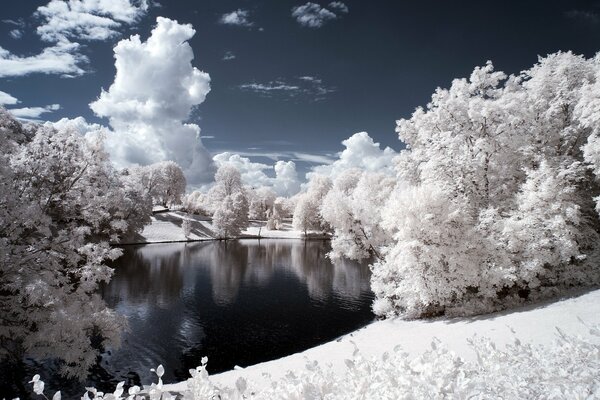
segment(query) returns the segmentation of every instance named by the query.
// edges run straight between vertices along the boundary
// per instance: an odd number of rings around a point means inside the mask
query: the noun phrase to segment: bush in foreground
[[[344,360],[347,368],[343,374],[337,376],[330,366],[322,366],[315,361],[307,363],[306,370],[299,372],[290,372],[280,380],[272,380],[270,387],[259,387],[242,378],[238,379],[234,387],[220,387],[211,382],[206,369],[207,358],[202,359],[202,365],[190,371],[191,377],[187,382],[187,390],[183,393],[170,393],[165,390],[161,380],[164,370],[161,365],[155,370],[159,381],[142,392],[138,386],[126,389],[121,382],[113,394],[105,394],[89,388],[82,398],[111,400],[162,399],[330,399],[429,399],[433,398],[474,399],[502,398],[509,399],[600,399],[600,341],[594,338],[588,340],[567,335],[557,329],[556,342],[550,346],[524,344],[517,339],[504,349],[500,349],[489,339],[476,337],[467,341],[477,356],[475,361],[467,361],[448,350],[436,339],[431,344],[431,349],[413,359],[398,346],[392,352],[383,354],[381,358],[365,359],[357,348],[351,360]],[[43,383],[37,375],[32,381],[35,393],[43,394]],[[600,338],[600,327],[590,328],[591,335]]]

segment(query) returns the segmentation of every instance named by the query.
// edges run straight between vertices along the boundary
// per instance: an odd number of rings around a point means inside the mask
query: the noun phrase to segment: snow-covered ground
[[[210,217],[206,217],[190,214],[180,211],[156,210],[160,212],[155,212],[151,218],[152,220],[151,224],[147,225],[142,232],[134,237],[122,242],[122,244],[132,244],[178,242],[190,241],[211,240],[216,239]],[[249,226],[242,234],[239,238],[274,238],[299,239],[304,237],[303,232],[293,229],[291,225],[291,221],[285,221],[281,230],[270,230],[266,229],[264,221],[251,221]],[[182,222],[187,219],[191,224],[191,233],[186,239],[182,227]],[[309,233],[309,238],[318,238],[329,237],[320,234]]]
[[[210,380],[219,386],[234,387],[238,378],[242,377],[260,387],[267,387],[271,382],[282,378],[290,371],[303,371],[308,361],[317,361],[322,365],[330,364],[332,373],[342,375],[347,369],[346,359],[352,359],[355,344],[364,358],[381,357],[384,352],[390,352],[399,344],[411,357],[420,355],[430,348],[434,338],[439,339],[443,345],[467,361],[475,360],[476,355],[466,340],[476,336],[490,338],[498,347],[503,347],[517,338],[523,343],[551,346],[557,337],[558,329],[568,335],[579,335],[589,341],[600,344],[600,337],[591,335],[589,327],[600,324],[600,289],[550,303],[545,303],[493,314],[468,318],[421,320],[408,321],[397,319],[378,321],[339,339],[311,349],[276,360],[211,376]],[[166,390],[181,391],[186,389],[186,382],[166,386]]]

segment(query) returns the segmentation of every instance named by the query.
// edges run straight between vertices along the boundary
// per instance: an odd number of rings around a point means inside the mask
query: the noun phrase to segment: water
[[[211,374],[228,370],[237,365],[242,367],[292,354],[331,340],[365,325],[374,318],[370,308],[373,297],[369,287],[370,272],[367,265],[346,261],[331,263],[325,256],[329,249],[329,242],[322,241],[279,240],[239,240],[241,241],[158,244],[125,247],[123,256],[116,261],[114,276],[109,285],[102,288],[102,294],[107,304],[128,318],[130,331],[124,333],[121,348],[107,350],[85,384],[108,390],[123,380],[130,384],[148,384],[157,378],[150,370],[162,363],[166,371],[163,380],[168,383],[188,379],[188,369],[198,366],[203,355],[209,357],[208,369]],[[61,381],[62,389],[81,396],[83,383]],[[48,363],[34,367],[45,369],[50,373],[52,368]]]

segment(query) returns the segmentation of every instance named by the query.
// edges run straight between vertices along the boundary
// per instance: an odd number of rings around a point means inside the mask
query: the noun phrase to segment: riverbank
[[[212,221],[210,217],[189,214],[182,211],[175,211],[163,210],[165,211],[156,212],[152,215],[150,224],[146,226],[142,232],[122,241],[120,244],[143,244],[160,243],[183,242],[214,240],[218,239],[214,232]],[[239,239],[259,238],[262,239],[329,239],[329,235],[316,232],[309,232],[307,237],[302,231],[294,230],[290,220],[284,220],[282,228],[278,230],[270,230],[266,228],[266,221],[250,221],[250,226],[239,235]],[[184,235],[182,225],[185,220],[190,222],[190,233],[188,236]]]
[[[553,346],[559,334],[578,336],[588,341],[600,345],[600,337],[592,334],[591,328],[600,324],[600,290],[595,290],[572,297],[478,317],[408,321],[397,319],[378,321],[336,340],[311,349],[276,360],[211,376],[209,380],[220,387],[235,387],[237,380],[242,377],[251,383],[252,387],[260,389],[271,387],[272,383],[288,376],[291,370],[296,374],[304,370],[309,361],[316,361],[333,375],[342,378],[348,371],[349,365],[347,360],[351,358],[356,347],[364,358],[381,358],[384,353],[391,352],[398,345],[413,358],[421,355],[432,348],[432,343],[436,338],[447,348],[466,361],[473,361],[478,357],[466,340],[475,336],[490,338],[498,348],[505,348],[517,339],[522,343],[537,346]],[[166,385],[166,389],[172,391],[184,391],[188,385],[185,381],[177,384]],[[590,371],[591,376],[597,376],[600,371]]]

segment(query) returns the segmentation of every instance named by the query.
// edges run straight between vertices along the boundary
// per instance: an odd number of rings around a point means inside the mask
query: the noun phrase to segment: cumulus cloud
[[[255,188],[263,187],[271,187],[278,195],[285,196],[289,196],[298,192],[300,188],[300,183],[296,169],[296,164],[292,161],[278,161],[273,165],[268,165],[263,163],[251,161],[249,158],[230,152],[224,152],[214,156],[213,159],[217,166],[228,165],[233,166],[240,171],[243,183],[248,186]]]
[[[37,27],[37,33],[45,41],[55,42],[67,39],[100,40],[105,40],[118,35],[118,29],[124,24],[130,25],[138,21],[148,10],[148,4],[146,0],[72,0],[65,1],[61,0],[51,0],[48,4],[37,9],[36,15],[42,19],[42,24]]]
[[[253,92],[263,97],[267,97],[292,98],[301,95],[305,95],[315,101],[323,100],[328,94],[334,92],[335,88],[324,85],[321,79],[310,76],[301,76],[289,81],[283,79],[279,79],[263,83],[254,82],[242,84],[237,87],[244,91]]]
[[[182,24],[166,18],[158,17],[156,26],[146,42],[141,41],[139,35],[120,41],[114,49],[115,56],[116,76],[108,91],[103,90],[99,98],[89,105],[98,116],[107,117],[114,133],[107,137],[107,147],[115,163],[120,167],[135,164],[148,164],[163,160],[173,160],[181,165],[190,184],[195,185],[210,181],[213,177],[214,169],[212,158],[201,142],[199,125],[184,122],[189,118],[192,108],[202,103],[210,90],[210,76],[192,66],[193,52],[188,42],[196,33],[190,24]]]
[[[20,56],[0,46],[0,77],[11,77],[23,76],[35,73],[52,74],[58,74],[64,77],[71,77],[81,75],[85,73],[83,66],[88,62],[88,58],[80,52],[82,47],[78,41],[91,41],[106,40],[117,36],[124,25],[130,25],[136,23],[145,14],[149,7],[147,0],[51,0],[48,4],[38,7],[35,15],[41,22],[36,31],[41,39],[52,44],[45,48],[37,55]],[[17,26],[10,34],[15,38],[21,37],[24,25],[23,21],[3,20],[5,23]]]
[[[335,1],[329,4],[330,9],[323,7],[318,4],[310,2],[300,6],[296,6],[292,8],[292,16],[300,25],[311,28],[319,28],[329,21],[336,19],[342,14],[348,12],[348,8],[343,2]]]
[[[248,10],[239,9],[222,15],[219,21],[221,24],[230,25],[249,27],[253,26],[254,24],[249,18],[250,14]]]
[[[1,91],[0,92],[0,105],[13,105],[19,103],[18,99],[11,95],[5,92]]]
[[[80,116],[73,119],[63,118],[55,122],[46,122],[44,125],[53,127],[59,130],[72,130],[78,133],[83,136],[89,137],[94,136],[100,133],[106,135],[110,133],[110,130],[106,127],[102,125],[94,123],[88,123],[84,118]]]
[[[354,168],[358,168],[366,171],[377,172],[382,172],[394,175],[393,164],[393,158],[399,154],[389,147],[381,149],[380,144],[373,141],[367,132],[358,132],[342,142],[345,148],[339,155],[339,158],[330,164],[317,166],[313,168],[311,173],[316,173],[328,176],[335,177],[344,171]]]

